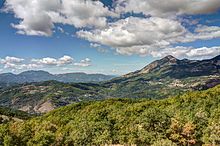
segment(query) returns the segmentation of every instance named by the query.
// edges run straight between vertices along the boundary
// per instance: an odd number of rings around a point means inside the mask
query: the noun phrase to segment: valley
[[[195,60],[179,60],[171,56],[167,56],[159,60],[155,61],[138,71],[119,77],[117,77],[108,81],[104,81],[97,83],[66,83],[55,81],[47,81],[41,82],[25,83],[7,87],[1,89],[0,98],[0,105],[17,109],[32,113],[45,113],[62,106],[65,106],[72,103],[84,101],[101,100],[112,98],[136,98],[159,99],[163,99],[172,96],[180,95],[186,92],[208,89],[220,84],[220,57],[218,56],[209,60],[193,61]]]

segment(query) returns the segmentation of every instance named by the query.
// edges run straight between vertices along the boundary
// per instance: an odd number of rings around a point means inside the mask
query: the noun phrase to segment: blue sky
[[[214,0],[200,1],[192,0],[183,0],[185,6],[176,4],[172,6],[174,0],[170,0],[170,10],[166,8],[168,6],[160,2],[152,4],[151,0],[147,4],[143,6],[142,1],[120,0],[112,2],[107,0],[94,2],[88,0],[84,2],[77,0],[62,0],[62,4],[44,0],[18,0],[6,0],[6,2],[1,1],[0,26],[0,72],[11,72],[18,73],[27,70],[45,70],[54,73],[79,72],[94,73],[115,74],[119,75],[140,69],[152,61],[168,55],[172,55],[178,58],[201,59],[210,58],[220,54],[220,0]],[[54,14],[61,14],[58,16]]]

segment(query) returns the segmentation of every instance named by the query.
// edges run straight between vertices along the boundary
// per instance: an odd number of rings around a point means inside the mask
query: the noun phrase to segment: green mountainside
[[[5,107],[1,107],[0,105],[0,124],[4,124],[9,122],[12,121],[21,121],[29,119],[35,117],[33,116],[37,116],[38,115],[33,115],[26,113],[26,112],[13,109]]]
[[[185,92],[199,90],[204,90],[220,84],[220,55],[212,59],[198,61],[185,59],[181,60],[177,59],[172,56],[167,56],[160,60],[156,60],[142,69],[137,71],[108,81],[97,83],[64,83],[56,81],[52,81],[28,83],[21,84],[0,89],[0,105],[26,111],[30,113],[44,113],[52,110],[58,107],[67,105],[75,102],[95,100],[101,100],[111,98],[137,98],[160,99],[182,94]]]
[[[0,90],[0,100],[1,106],[10,107],[21,110],[30,112],[31,113],[44,113],[52,110],[60,106],[64,106],[71,103],[86,100],[94,100],[95,98],[89,97],[96,93],[98,87],[99,89],[99,84],[87,83],[63,83],[55,81],[45,81],[47,82],[33,83],[29,83],[15,86]]]
[[[123,97],[121,96],[135,98],[139,97],[158,98],[163,98],[171,95],[175,95],[184,92],[182,91],[197,90],[206,89],[214,86],[220,83],[220,56],[207,60],[189,60],[185,59],[181,60],[177,59],[174,57],[169,55],[159,60],[153,62],[142,69],[114,79],[105,83],[105,85],[111,87],[110,96]]]
[[[204,91],[195,91],[186,93],[182,95],[160,100],[138,99],[109,99],[101,101],[95,101],[75,103],[52,111],[42,116],[23,121],[11,122],[7,124],[0,124],[0,139],[1,145],[19,145],[17,146],[34,145],[44,146],[51,145],[107,145],[105,144],[138,145],[167,146],[190,146],[206,144],[208,146],[216,146],[220,145],[220,86],[215,87]]]
[[[90,83],[63,83],[55,81],[49,81],[38,83],[31,83],[19,85],[0,90],[0,106],[10,107],[32,113],[44,113],[52,110],[58,107],[67,105],[75,102],[95,100],[101,100],[111,98],[138,98],[159,99],[181,94],[188,91],[202,90],[207,89],[216,85],[219,84],[219,76],[203,76],[198,78],[196,77],[191,77],[179,80],[168,78],[160,80],[150,81],[146,82],[134,81],[125,82],[114,84],[108,85],[105,83],[96,84]]]

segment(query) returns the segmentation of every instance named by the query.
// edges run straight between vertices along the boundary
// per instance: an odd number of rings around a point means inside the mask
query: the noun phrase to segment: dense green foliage
[[[81,102],[57,109],[45,115],[22,122],[13,122],[6,124],[2,124],[0,127],[0,141],[6,145],[31,145],[40,145],[44,146],[51,145],[94,145],[117,144],[122,144],[151,145],[155,146],[198,145],[206,144],[213,145],[220,145],[220,85],[211,89],[204,91],[190,92],[183,95],[161,100],[137,99],[111,99],[100,101]]]
[[[21,119],[28,119],[32,117],[33,116],[25,112],[9,108],[5,107],[0,107],[0,115],[8,116],[11,117],[15,117]]]

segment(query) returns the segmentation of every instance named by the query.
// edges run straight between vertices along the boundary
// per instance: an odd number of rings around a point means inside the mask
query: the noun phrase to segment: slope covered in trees
[[[0,115],[8,116],[11,117],[15,117],[21,119],[26,119],[31,118],[31,115],[25,112],[9,108],[5,107],[1,107],[0,105]]]
[[[152,145],[155,146],[196,145],[208,144],[209,145],[220,145],[220,85],[205,91],[190,92],[180,96],[178,96],[161,100],[137,99],[111,99],[100,101],[81,102],[57,109],[45,115],[22,122],[13,122],[6,124],[1,124],[0,129],[0,138],[1,144],[10,145],[93,145],[120,144]]]

